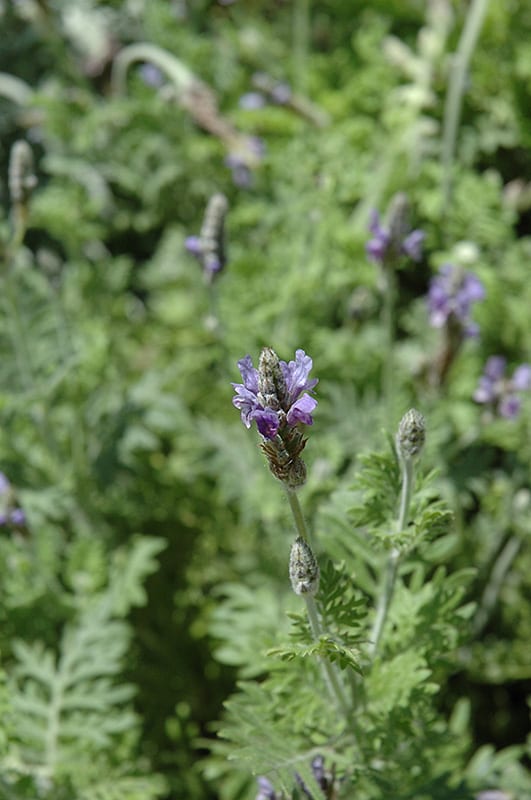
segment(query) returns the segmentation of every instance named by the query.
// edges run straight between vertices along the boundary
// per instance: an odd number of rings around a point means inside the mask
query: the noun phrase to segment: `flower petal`
[[[289,426],[293,426],[299,423],[310,425],[314,424],[311,414],[317,405],[317,401],[309,395],[305,393],[291,406],[286,418]]]

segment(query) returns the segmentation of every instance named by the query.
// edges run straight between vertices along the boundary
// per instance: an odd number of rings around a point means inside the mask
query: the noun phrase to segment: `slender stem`
[[[295,0],[293,11],[293,82],[298,93],[306,94],[308,68],[308,57],[310,33],[310,0]]]
[[[383,583],[377,607],[376,614],[370,638],[369,653],[373,659],[378,648],[394,592],[401,551],[394,546],[389,555],[383,579]],[[407,524],[414,474],[413,463],[411,459],[401,459],[402,473],[402,485],[400,507],[397,523],[398,532],[402,531]]]
[[[469,64],[476,44],[487,9],[489,0],[472,0],[452,64],[444,112],[442,143],[442,167],[443,183],[442,187],[443,203],[443,213],[445,213],[451,200],[452,188],[452,175],[457,133],[460,121],[462,102]]]
[[[311,535],[304,518],[297,493],[288,489],[286,491],[297,531],[297,532],[313,549],[313,543]]]
[[[324,680],[331,697],[337,704],[342,713],[349,714],[351,706],[344,689],[337,665],[323,657],[320,661],[322,667]],[[310,536],[296,492],[286,490],[298,534],[311,546]],[[318,641],[324,632],[319,617],[314,597],[307,595],[305,599],[310,627],[314,640]]]
[[[395,328],[394,311],[395,305],[396,283],[394,268],[394,264],[387,260],[383,265],[385,284],[383,312],[383,324],[386,338],[385,343],[385,348],[382,385],[385,403],[386,420],[392,418],[392,409],[394,393],[394,348]]]
[[[351,707],[335,665],[325,658],[321,658],[321,664],[323,671],[323,675],[327,689],[332,700],[336,702],[341,712],[346,715],[350,715]],[[308,617],[312,634],[317,642],[323,633],[317,610],[317,607],[313,596],[305,596]]]

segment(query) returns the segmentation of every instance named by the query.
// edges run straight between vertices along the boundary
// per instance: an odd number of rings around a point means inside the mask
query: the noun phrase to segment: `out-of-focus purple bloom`
[[[256,136],[247,136],[244,142],[245,146],[240,147],[227,155],[225,159],[225,165],[231,170],[233,181],[236,185],[242,188],[247,188],[251,187],[253,183],[252,168],[258,165],[263,158],[265,151],[265,145],[262,139]]]
[[[9,521],[14,525],[21,526],[25,524],[26,518],[24,511],[20,508],[15,508],[10,512],[9,517]]]
[[[2,472],[0,472],[0,496],[6,495],[10,491],[11,485],[6,475]]]
[[[512,795],[510,795],[504,791],[493,789],[495,790],[487,790],[480,792],[475,796],[475,800],[511,800]]]
[[[155,65],[151,63],[143,63],[138,70],[141,78],[145,84],[153,88],[160,88],[163,84],[165,80],[162,71]]]
[[[381,222],[380,215],[377,210],[372,210],[368,228],[373,237],[366,244],[367,257],[375,263],[383,264],[386,260],[404,255],[415,261],[419,261],[422,255],[422,246],[425,236],[423,231],[416,229],[406,234],[396,225],[398,231],[394,232],[391,225],[385,227]]]
[[[492,356],[487,360],[483,374],[479,380],[478,386],[473,395],[474,400],[479,403],[490,406],[495,413],[507,419],[513,419],[518,416],[521,406],[521,400],[517,393],[531,389],[531,365],[523,364],[516,368],[511,379],[505,378],[506,360],[503,356]]]
[[[279,392],[282,396],[266,398],[260,388],[259,371],[254,367],[250,354],[237,362],[243,380],[242,384],[233,383],[236,394],[233,398],[233,405],[240,410],[242,422],[249,429],[254,420],[260,433],[265,439],[274,440],[281,426],[293,427],[298,424],[313,425],[312,413],[318,402],[308,394],[316,385],[319,380],[308,378],[314,362],[302,349],[296,351],[295,360],[287,363],[283,361],[278,362],[284,381],[284,386]]]
[[[263,94],[255,91],[251,91],[246,93],[241,96],[239,100],[239,105],[241,109],[248,110],[255,110],[263,108],[266,104],[266,100]]]
[[[274,102],[279,105],[284,105],[291,101],[292,95],[292,90],[288,83],[281,82],[274,85],[271,90],[271,97]]]
[[[26,522],[26,517],[24,511],[15,505],[15,498],[13,489],[11,484],[5,473],[0,472],[0,497],[1,501],[0,518],[0,528],[8,525],[23,526]]]
[[[469,337],[476,336],[479,332],[479,326],[471,320],[470,314],[472,304],[485,298],[485,290],[482,283],[474,273],[464,271],[452,264],[444,264],[438,274],[431,280],[427,300],[431,326],[439,328],[445,326],[450,320],[457,321],[461,327],[465,336]]]
[[[277,800],[277,795],[272,784],[267,778],[261,776],[257,780],[259,792],[254,800]]]

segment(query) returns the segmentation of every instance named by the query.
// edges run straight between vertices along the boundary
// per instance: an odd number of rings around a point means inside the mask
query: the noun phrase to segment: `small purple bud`
[[[266,104],[265,97],[259,92],[247,92],[241,96],[238,103],[240,107],[245,110],[255,110],[263,108]]]
[[[185,238],[185,246],[186,250],[195,256],[200,257],[202,253],[202,248],[200,236],[192,235]]]
[[[15,508],[10,512],[9,519],[13,525],[22,526],[26,523],[26,516],[23,510],[19,508]]]
[[[422,257],[422,248],[425,237],[425,233],[420,230],[414,230],[405,238],[402,244],[402,249],[405,254],[414,261],[418,262]]]
[[[153,88],[160,88],[164,82],[164,76],[161,70],[155,65],[151,63],[145,63],[140,66],[138,71],[141,78],[145,84]]]
[[[527,391],[531,386],[531,365],[527,364],[523,364],[516,368],[511,381],[513,389],[517,391]]]

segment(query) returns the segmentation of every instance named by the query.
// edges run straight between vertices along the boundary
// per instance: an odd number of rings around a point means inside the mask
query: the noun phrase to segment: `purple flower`
[[[0,472],[0,496],[3,496],[9,493],[11,485],[6,475],[2,472]]]
[[[416,229],[405,235],[403,231],[393,231],[391,226],[382,225],[379,212],[373,209],[368,228],[373,237],[366,243],[366,252],[369,259],[376,263],[383,264],[386,259],[405,255],[415,261],[419,261],[422,255],[422,246],[425,236],[423,231]]]
[[[479,380],[478,386],[473,395],[474,400],[478,403],[490,406],[495,413],[507,419],[513,419],[518,416],[521,405],[521,400],[517,393],[531,389],[531,365],[523,364],[516,368],[511,379],[505,378],[506,360],[503,356],[491,356],[486,363],[483,374]]]
[[[272,784],[266,777],[260,776],[257,780],[259,791],[255,799],[256,800],[277,800],[277,795]]]
[[[465,336],[469,337],[476,336],[479,331],[478,325],[471,320],[470,316],[472,304],[484,299],[485,291],[482,283],[474,273],[464,272],[453,264],[444,264],[438,274],[431,280],[427,300],[431,326],[439,328],[445,326],[450,321],[457,321],[461,327]]]
[[[246,93],[241,96],[239,100],[239,105],[241,109],[248,110],[255,110],[263,108],[266,104],[266,100],[263,94],[255,91],[251,91]]]
[[[281,375],[273,393],[264,391],[260,374],[254,366],[250,354],[237,362],[244,383],[240,384],[232,383],[236,393],[233,399],[233,405],[240,410],[242,422],[249,429],[254,420],[260,433],[265,439],[274,440],[281,427],[293,428],[298,424],[313,425],[312,413],[318,402],[309,394],[317,384],[318,380],[308,378],[314,362],[303,350],[297,349],[294,360],[289,362],[277,361]]]
[[[25,524],[26,520],[25,514],[23,510],[19,508],[15,508],[10,512],[9,519],[12,524],[17,526],[21,526]]]
[[[161,70],[155,65],[151,63],[143,63],[138,70],[141,78],[146,85],[155,88],[160,88],[163,84],[165,79]]]
[[[262,161],[265,151],[265,145],[262,139],[256,136],[246,136],[242,141],[237,148],[228,154],[225,159],[225,165],[231,170],[233,181],[236,185],[242,188],[248,188],[252,186],[253,178],[251,170],[255,167]]]

